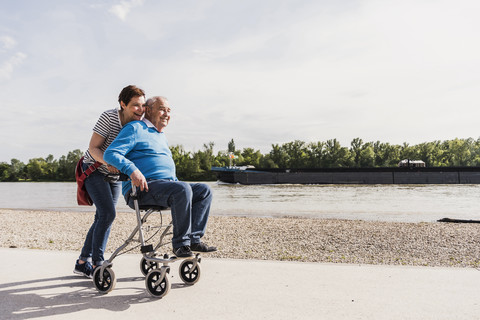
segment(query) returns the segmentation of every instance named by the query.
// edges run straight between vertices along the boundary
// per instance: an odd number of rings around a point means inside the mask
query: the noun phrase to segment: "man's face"
[[[170,118],[170,114],[171,110],[168,101],[164,100],[159,100],[152,106],[150,111],[151,119],[157,122],[157,128],[158,128],[160,132],[168,125]]]

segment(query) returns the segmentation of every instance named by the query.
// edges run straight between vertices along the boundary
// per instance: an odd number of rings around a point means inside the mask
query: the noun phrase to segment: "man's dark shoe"
[[[173,250],[174,255],[180,258],[184,258],[193,257],[194,255],[189,246],[181,246],[183,247],[175,248]]]
[[[198,243],[196,243],[191,245],[191,250],[197,252],[212,252],[217,251],[217,248],[213,246],[209,246],[206,244],[202,242]]]

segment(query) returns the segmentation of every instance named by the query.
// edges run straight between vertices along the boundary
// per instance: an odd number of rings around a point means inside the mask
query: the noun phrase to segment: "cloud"
[[[120,20],[125,21],[128,14],[131,10],[132,8],[137,7],[143,5],[144,0],[131,0],[129,1],[121,1],[120,4],[115,5],[111,7],[110,12],[117,16]]]
[[[8,36],[1,36],[0,39],[0,51],[9,50],[16,46],[16,40]]]
[[[0,80],[6,80],[10,79],[15,67],[21,64],[25,59],[27,55],[21,52],[17,52],[17,53],[10,57],[0,65]],[[9,36],[0,36],[0,53],[4,53],[9,56],[9,51],[14,48],[17,44],[16,40]]]
[[[3,63],[0,67],[0,80],[10,79],[15,67],[19,65],[26,59],[27,55],[21,52],[18,52],[13,56]]]
[[[31,96],[37,97],[36,113],[20,113],[0,120],[0,144],[6,144],[0,161],[15,158],[25,159],[41,156],[43,152],[61,155],[75,148],[86,148],[91,130],[101,111],[117,106],[118,91],[127,84],[136,84],[145,90],[148,96],[156,94],[166,95],[174,108],[174,115],[168,129],[170,145],[181,144],[188,150],[198,150],[210,140],[223,150],[232,137],[239,147],[253,147],[268,152],[272,143],[282,143],[294,140],[319,141],[335,138],[347,145],[355,136],[367,141],[381,140],[392,143],[414,143],[437,139],[477,136],[480,113],[478,106],[480,45],[475,32],[480,26],[476,13],[480,7],[476,0],[462,0],[454,4],[449,0],[396,2],[375,0],[325,1],[301,0],[267,1],[168,1],[112,0],[87,4],[74,2],[60,6],[25,6],[12,2],[17,9],[0,11],[0,80],[3,91],[10,93],[2,101],[3,107],[24,112],[30,109]],[[32,130],[12,137],[10,124],[12,118],[30,122]],[[52,124],[38,117],[39,112],[55,120]],[[125,39],[139,39],[138,43],[125,47]],[[40,140],[29,144],[33,133]]]

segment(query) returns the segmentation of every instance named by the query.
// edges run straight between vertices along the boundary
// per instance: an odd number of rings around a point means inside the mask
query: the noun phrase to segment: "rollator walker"
[[[115,274],[112,268],[112,262],[117,256],[128,252],[139,247],[143,256],[140,262],[140,269],[145,278],[145,285],[147,290],[150,295],[157,298],[161,298],[168,294],[171,284],[167,274],[171,273],[169,264],[178,260],[183,260],[180,265],[179,270],[180,279],[187,285],[193,285],[200,280],[201,270],[200,264],[201,260],[200,254],[196,253],[194,257],[180,258],[166,253],[162,254],[159,250],[170,243],[165,241],[166,236],[172,235],[171,229],[173,225],[171,221],[168,225],[163,225],[163,218],[162,211],[169,208],[151,206],[145,207],[139,206],[137,196],[137,189],[132,182],[132,187],[130,196],[133,200],[137,221],[137,225],[129,236],[121,246],[116,249],[109,259],[104,261],[103,265],[95,268],[93,275],[93,281],[97,290],[101,293],[106,294],[113,290],[116,284],[116,279]],[[145,226],[147,219],[152,213],[158,213],[160,216],[160,225],[152,227],[150,226]],[[159,241],[155,246],[145,243],[161,232]],[[145,229],[157,229],[155,233],[147,240],[144,239]],[[139,242],[139,245],[126,251],[127,246],[133,242]],[[119,180],[128,180],[128,176],[122,174]],[[110,176],[105,179],[112,179]]]

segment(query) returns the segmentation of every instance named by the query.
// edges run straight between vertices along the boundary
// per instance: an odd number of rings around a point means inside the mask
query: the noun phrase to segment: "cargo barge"
[[[415,167],[410,165],[403,167],[352,168],[290,169],[265,169],[246,167],[212,167],[211,170],[215,172],[219,181],[227,183],[237,183],[246,185],[271,184],[480,184],[480,167]]]

